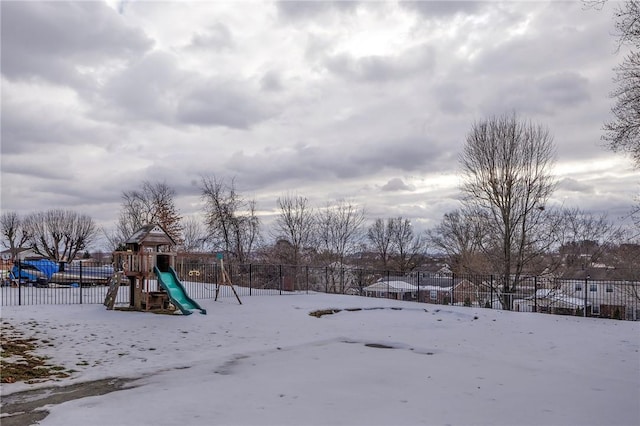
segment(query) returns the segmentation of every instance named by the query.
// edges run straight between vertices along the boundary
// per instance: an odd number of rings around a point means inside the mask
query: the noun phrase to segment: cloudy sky
[[[613,67],[622,60],[613,31],[614,1],[600,10],[586,9],[581,2],[196,2],[130,2],[2,2],[2,83],[1,208],[22,214],[52,208],[69,209],[92,216],[99,225],[112,226],[118,214],[122,191],[138,188],[143,181],[165,181],[177,191],[177,204],[184,217],[200,212],[199,183],[203,175],[234,179],[241,194],[255,199],[266,223],[276,212],[276,198],[288,192],[306,196],[316,207],[345,197],[365,207],[369,218],[400,216],[411,218],[418,227],[429,228],[459,204],[459,155],[472,122],[509,111],[548,127],[558,148],[555,172],[560,182],[552,203],[610,215],[615,221],[627,214],[639,189],[640,177],[628,159],[605,150],[600,141],[603,123],[610,118]]]

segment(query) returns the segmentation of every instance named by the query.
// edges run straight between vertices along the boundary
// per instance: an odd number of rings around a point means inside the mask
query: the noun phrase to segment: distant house
[[[606,281],[584,280],[559,280],[557,286],[562,293],[586,302],[591,308],[591,314],[595,316],[633,320],[640,320],[640,282],[626,281]]]
[[[364,296],[391,298],[399,300],[416,300],[418,293],[418,286],[405,281],[397,280],[390,281],[384,280],[380,280],[375,283],[362,289]]]
[[[464,278],[446,277],[422,274],[418,275],[413,274],[406,277],[392,276],[381,278],[375,283],[363,289],[364,295],[376,297],[386,297],[403,300],[414,300],[425,303],[442,304],[477,304],[484,300],[483,295],[486,291],[478,292],[479,286]]]
[[[436,277],[449,277],[452,275],[452,271],[447,264],[434,264],[427,266],[422,266],[408,274],[409,277],[414,278],[421,277],[419,278]]]
[[[565,294],[561,291],[550,289],[538,289],[534,295],[520,299],[513,300],[513,310],[520,312],[539,312],[555,314],[572,315],[580,315],[584,313],[585,303],[583,299]],[[587,301],[587,315],[591,315],[591,305]]]
[[[42,258],[42,256],[35,253],[32,249],[28,248],[15,248],[16,256],[15,260],[19,260],[22,261],[27,259],[38,258]],[[11,255],[11,249],[7,249],[0,252],[0,256],[3,261],[11,261],[12,256]]]
[[[556,314],[583,315],[603,317],[632,320],[640,320],[640,283],[636,282],[614,281],[558,280],[554,289],[538,289],[533,296],[513,300],[513,310],[528,312],[546,312]]]

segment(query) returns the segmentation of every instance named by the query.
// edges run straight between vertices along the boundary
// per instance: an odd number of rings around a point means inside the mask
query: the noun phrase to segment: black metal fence
[[[227,284],[232,284],[240,297],[269,294],[282,294],[318,292],[370,297],[388,298],[426,303],[557,314],[600,317],[627,320],[640,320],[640,281],[565,279],[542,277],[523,277],[514,287],[511,282],[507,292],[501,279],[493,275],[463,275],[416,272],[401,275],[394,272],[333,266],[322,267],[256,264],[238,265],[225,265],[230,282],[223,282],[219,264],[181,261],[176,264],[176,272],[189,296],[195,299],[215,298],[216,288],[220,285],[219,297],[233,297],[232,289]],[[25,305],[103,303],[109,282],[115,274],[112,265],[86,264],[80,263],[65,266],[50,274],[35,271],[29,266],[18,263],[11,277],[3,279],[0,291],[0,306]],[[126,279],[122,279],[116,300],[116,304],[128,304],[130,299],[130,282]],[[156,286],[154,279],[150,279],[151,286]]]

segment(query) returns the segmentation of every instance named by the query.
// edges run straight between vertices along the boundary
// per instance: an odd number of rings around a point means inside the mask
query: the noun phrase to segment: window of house
[[[596,305],[592,306],[592,314],[595,315],[599,315],[600,313],[600,307],[599,305]]]
[[[606,290],[607,293],[613,292],[613,287],[611,285],[607,285]]]
[[[575,286],[575,290],[576,292],[581,291],[582,291],[582,285],[580,284],[576,284]]]
[[[430,292],[430,299],[433,300],[437,300],[437,291],[433,290],[431,291]]]
[[[597,285],[595,284],[591,284],[590,287],[590,291],[592,292],[596,292],[597,290]]]

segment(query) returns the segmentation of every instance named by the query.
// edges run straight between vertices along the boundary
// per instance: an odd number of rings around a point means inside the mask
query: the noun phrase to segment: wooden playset
[[[169,296],[165,289],[158,285],[154,268],[166,272],[175,266],[176,253],[171,250],[175,246],[175,242],[162,227],[156,224],[151,224],[142,227],[131,236],[125,243],[126,251],[117,251],[113,253],[115,266],[130,280],[130,308],[137,310],[147,311],[157,309],[168,309],[170,301]],[[105,304],[110,303],[107,307],[113,308],[113,301],[105,300]]]

